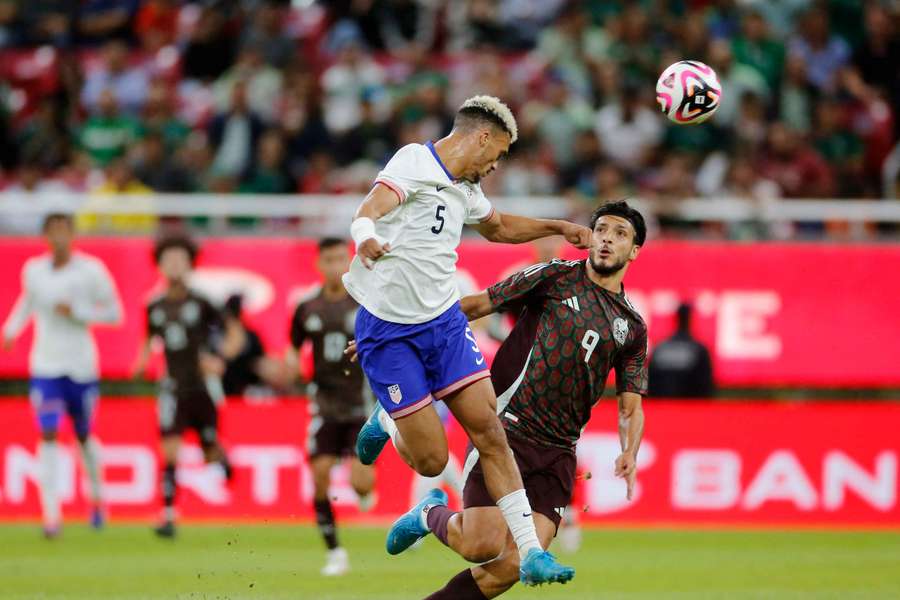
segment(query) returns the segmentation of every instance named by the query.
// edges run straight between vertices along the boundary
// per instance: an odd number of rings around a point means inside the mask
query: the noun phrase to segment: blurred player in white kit
[[[92,423],[98,397],[98,371],[97,350],[89,327],[95,323],[115,324],[121,320],[122,312],[116,288],[104,264],[95,257],[72,250],[74,224],[71,215],[55,213],[45,217],[43,232],[51,252],[27,260],[23,268],[21,294],[3,328],[3,351],[9,351],[33,314],[35,321],[35,336],[30,355],[30,396],[41,433],[38,454],[40,469],[39,484],[45,536],[49,539],[59,536],[62,518],[58,488],[60,449],[57,440],[61,420],[64,413],[69,415],[80,446],[84,469],[90,481],[91,526],[100,529],[104,520],[101,490],[101,469],[98,443],[92,435]]]

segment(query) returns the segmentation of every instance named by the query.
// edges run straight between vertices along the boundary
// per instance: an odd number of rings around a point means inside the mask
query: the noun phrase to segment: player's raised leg
[[[546,552],[537,535],[530,502],[526,494],[519,470],[496,412],[496,398],[490,381],[485,379],[477,382],[448,398],[448,405],[456,418],[466,431],[479,453],[487,490],[501,512],[518,550],[521,561],[522,579],[527,585],[548,582],[565,582],[574,577],[574,569],[560,565]]]
[[[497,597],[509,589],[518,581],[526,576],[522,572],[528,561],[536,559],[537,555],[530,556],[520,568],[517,546],[511,536],[507,536],[505,546],[499,556],[484,564],[461,572],[451,579],[445,587],[426,598],[426,600],[483,600]],[[549,546],[556,531],[555,523],[542,514],[535,514],[534,518],[536,530],[542,546]],[[489,521],[478,526],[491,528],[478,531],[492,532],[489,536],[493,538],[501,528],[497,519],[490,516],[491,509],[481,509],[479,516],[486,517]]]

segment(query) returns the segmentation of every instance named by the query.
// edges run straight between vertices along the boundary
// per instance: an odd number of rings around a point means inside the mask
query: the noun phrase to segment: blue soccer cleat
[[[520,565],[520,581],[527,586],[532,586],[547,583],[566,583],[574,577],[576,571],[572,568],[560,565],[552,554],[546,551],[532,548]]]
[[[362,464],[367,465],[373,464],[381,452],[390,436],[382,427],[379,421],[379,415],[383,410],[380,405],[376,405],[375,409],[360,430],[357,437],[356,446],[356,450],[357,456]]]
[[[400,554],[418,541],[426,536],[430,531],[422,522],[421,514],[426,505],[441,505],[446,506],[448,502],[448,495],[441,489],[431,489],[426,496],[393,524],[388,533],[386,543],[387,552],[392,555]]]

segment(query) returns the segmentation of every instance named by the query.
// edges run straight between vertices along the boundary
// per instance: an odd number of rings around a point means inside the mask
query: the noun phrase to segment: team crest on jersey
[[[620,346],[624,344],[627,338],[629,326],[627,320],[618,317],[613,320],[613,336],[615,340]]]
[[[160,307],[156,307],[151,311],[150,316],[150,320],[153,325],[157,327],[161,327],[165,322],[166,318],[165,311]]]
[[[200,307],[196,301],[189,301],[182,306],[180,313],[181,318],[188,326],[195,324],[199,320],[200,314]]]
[[[310,332],[317,332],[322,331],[323,327],[323,323],[321,318],[316,314],[311,314],[307,319],[304,324],[305,329]]]
[[[388,387],[389,396],[392,402],[399,404],[402,400],[402,393],[398,384],[395,384]]]

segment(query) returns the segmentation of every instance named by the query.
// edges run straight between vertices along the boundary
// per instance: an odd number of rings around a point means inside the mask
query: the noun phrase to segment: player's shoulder
[[[424,145],[416,143],[410,143],[397,150],[383,170],[383,174],[396,175],[417,179],[430,173],[434,165],[434,160],[428,147]]]
[[[188,292],[188,301],[194,301],[201,305],[206,309],[217,310],[216,306],[210,298],[205,293],[198,289],[191,287]]]
[[[423,158],[430,158],[430,151],[427,146],[417,143],[410,143],[398,149],[394,154],[391,161],[398,160],[402,160],[417,161]]]
[[[646,331],[647,329],[647,325],[645,320],[636,307],[632,302],[624,290],[619,297],[622,305],[626,308],[638,327]]]
[[[78,251],[74,251],[72,255],[71,259],[75,265],[84,270],[93,273],[105,273],[107,270],[106,266],[101,259],[93,255]]]
[[[303,295],[298,299],[294,313],[297,314],[307,311],[317,303],[320,301],[323,289],[321,284],[316,284],[303,293]]]
[[[43,270],[49,269],[51,258],[50,253],[46,253],[28,258],[23,265],[22,270],[26,277],[32,276],[37,273]]]
[[[576,277],[582,273],[584,265],[582,260],[566,260],[558,258],[554,258],[549,261],[543,263],[539,263],[526,268],[525,271],[532,270],[536,272],[541,272],[543,276],[548,277],[562,278],[567,276]]]

